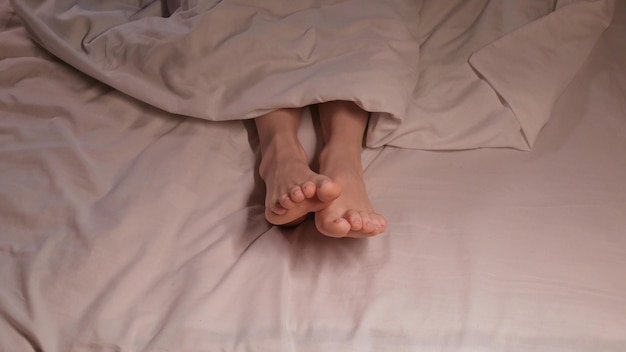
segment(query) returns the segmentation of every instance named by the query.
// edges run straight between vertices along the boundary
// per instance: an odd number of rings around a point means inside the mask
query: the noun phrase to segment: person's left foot
[[[268,145],[262,153],[262,159],[259,171],[262,178],[266,184],[266,205],[265,217],[271,223],[277,225],[295,225],[305,218],[308,213],[322,210],[338,197],[341,191],[337,183],[325,176],[315,173],[308,166],[305,152],[296,140],[292,138],[282,138],[277,135],[273,142]]]
[[[343,148],[336,148],[332,150],[326,149],[320,157],[320,171],[325,175],[333,179],[341,188],[341,195],[329,205],[315,213],[315,223],[317,228],[322,234],[332,237],[368,237],[380,234],[386,230],[387,224],[386,219],[375,211],[369,200],[363,179],[363,175],[360,160],[360,153],[356,152],[352,153]]]

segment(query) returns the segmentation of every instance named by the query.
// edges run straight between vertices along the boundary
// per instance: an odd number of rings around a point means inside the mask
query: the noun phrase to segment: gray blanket
[[[55,55],[87,74],[127,94],[171,113],[217,121],[253,118],[276,108],[303,106],[330,100],[351,100],[373,113],[367,140],[369,146],[392,145],[405,148],[454,149],[485,147],[507,147],[529,149],[548,118],[552,105],[583,62],[599,35],[609,23],[611,5],[606,1],[562,1],[555,4],[544,1],[478,1],[355,0],[265,1],[246,0],[170,2],[172,14],[164,18],[160,1],[117,1],[113,2],[62,0],[44,1],[12,0],[13,5],[37,41]],[[520,7],[519,17],[498,19],[497,13],[511,13],[510,7]]]

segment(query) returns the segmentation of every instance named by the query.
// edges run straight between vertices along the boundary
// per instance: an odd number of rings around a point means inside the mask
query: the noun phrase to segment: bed
[[[626,3],[622,1],[344,1],[273,2],[267,10],[253,7],[254,1],[117,2],[1,0],[0,9],[0,351],[626,351],[626,57]],[[252,117],[279,107],[303,106],[334,99],[350,99],[373,113],[362,158],[370,200],[389,222],[385,234],[366,239],[337,239],[320,236],[311,220],[296,227],[271,226],[264,220],[264,185],[258,174],[259,147]],[[354,48],[324,58],[324,28],[301,24],[311,8],[351,42],[354,36],[376,39],[367,47],[367,64],[352,55]],[[278,61],[262,61],[256,55],[269,55],[246,36],[261,31],[270,41],[285,35],[293,39]],[[307,109],[299,133],[308,154],[315,155],[319,143]],[[215,49],[238,63],[233,70],[211,61]],[[336,8],[361,7],[347,18],[332,17]],[[204,31],[214,21],[221,23],[216,34]],[[276,19],[286,19],[287,27],[274,26]],[[210,43],[196,50],[188,43]],[[252,52],[249,59],[235,55]]]

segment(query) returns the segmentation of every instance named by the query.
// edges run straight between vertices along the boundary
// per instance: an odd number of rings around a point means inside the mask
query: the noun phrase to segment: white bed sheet
[[[172,115],[143,104],[82,75],[33,45],[3,2],[2,17],[11,24],[0,39],[11,46],[15,59],[3,57],[1,72],[0,171],[0,351],[592,351],[626,351],[626,185],[626,8],[619,2],[615,22],[601,38],[584,67],[559,100],[532,153],[501,149],[431,152],[388,147],[366,150],[363,156],[367,186],[375,208],[389,218],[389,232],[367,240],[340,240],[321,237],[309,221],[295,229],[271,227],[263,219],[263,186],[255,171],[259,151],[251,125],[238,122],[209,122]],[[301,129],[309,151],[315,149],[308,124]]]

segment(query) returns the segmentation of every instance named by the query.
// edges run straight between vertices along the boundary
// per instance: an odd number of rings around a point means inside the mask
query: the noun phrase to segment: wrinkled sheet
[[[521,1],[314,0],[306,1],[277,0],[260,3],[254,0],[204,1],[182,1],[167,18],[162,17],[162,1],[142,1],[10,0],[37,41],[56,56],[89,75],[131,96],[172,113],[218,121],[252,118],[281,107],[297,107],[330,100],[352,100],[373,113],[366,142],[372,147],[387,145],[419,149],[465,149],[483,147],[508,147],[529,150],[549,117],[552,105],[576,72],[611,19],[611,0]]]
[[[33,43],[9,4],[0,0],[0,297],[0,351],[521,351],[626,351],[626,152],[626,3],[619,3],[614,23],[600,38],[589,57],[553,107],[549,121],[530,153],[501,148],[449,152],[412,150],[387,146],[364,150],[365,179],[374,207],[389,218],[389,231],[381,236],[365,240],[323,238],[309,221],[292,230],[269,226],[263,218],[263,185],[255,170],[259,162],[258,141],[250,121],[212,121],[171,114],[123,93],[80,72]],[[431,37],[461,30],[451,25],[471,20],[473,13],[461,6],[427,19],[449,25],[433,29]],[[431,69],[446,73],[452,62],[438,62],[434,40],[422,40],[421,56],[432,58]],[[464,75],[442,75],[439,83],[424,70],[418,81],[441,88],[462,85]],[[463,96],[452,95],[439,114],[423,112],[432,122],[464,104]],[[317,147],[307,115],[299,132],[310,155]],[[527,12],[503,6],[507,26],[525,22]],[[481,110],[464,110],[466,120],[480,121]],[[484,75],[491,85],[500,85],[499,77]],[[454,143],[465,145],[460,131]],[[519,92],[507,91],[512,102]]]

